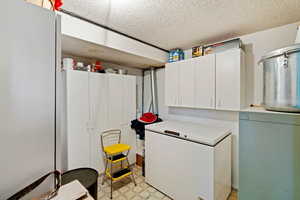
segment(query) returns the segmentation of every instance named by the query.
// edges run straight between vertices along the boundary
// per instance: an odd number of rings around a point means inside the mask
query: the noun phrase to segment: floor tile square
[[[144,191],[140,193],[140,196],[144,198],[145,199],[147,199],[150,195],[150,193],[146,191]]]
[[[128,198],[126,199],[130,199],[133,198],[136,194],[132,191],[129,191],[125,193],[125,196]]]

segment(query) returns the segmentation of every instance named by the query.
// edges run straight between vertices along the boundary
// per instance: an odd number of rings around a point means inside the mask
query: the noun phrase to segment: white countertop
[[[250,108],[246,108],[239,111],[240,112],[244,112],[259,113],[273,114],[284,115],[296,115],[300,116],[300,113],[296,113],[284,112],[273,111],[269,111],[262,107],[248,107]]]
[[[180,134],[178,137],[194,141],[212,146],[216,145],[217,143],[230,134],[231,134],[232,130],[229,128],[219,127],[215,126],[211,126],[200,123],[195,123],[180,121],[166,121],[149,125],[148,125],[144,128],[149,131],[156,132],[168,135],[168,133],[165,133],[165,130],[172,131],[176,132]]]

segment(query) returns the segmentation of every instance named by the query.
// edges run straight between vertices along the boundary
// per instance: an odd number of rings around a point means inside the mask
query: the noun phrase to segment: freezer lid
[[[173,135],[175,136],[194,141],[212,146],[214,146],[220,141],[227,136],[231,134],[232,130],[230,128],[211,126],[213,125],[207,125],[203,123],[196,123],[177,121],[165,121],[163,122],[157,123],[149,125],[146,126],[145,129],[152,132],[156,132],[164,134],[166,134],[165,131],[171,131],[177,133],[179,133],[179,137],[178,135]]]

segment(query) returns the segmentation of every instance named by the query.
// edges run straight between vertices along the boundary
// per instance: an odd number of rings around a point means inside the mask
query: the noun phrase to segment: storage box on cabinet
[[[127,75],[119,75],[103,74],[70,70],[66,72],[67,78],[67,118],[68,152],[68,169],[72,169],[82,167],[92,167],[102,172],[104,169],[100,139],[100,135],[103,130],[113,128],[122,130],[122,140],[133,147],[131,152],[134,156],[129,156],[129,160],[131,164],[135,162],[135,153],[134,152],[136,148],[135,135],[130,128],[130,121],[135,118],[136,106],[136,77]]]
[[[244,76],[243,53],[241,49],[233,49],[218,53],[172,63],[166,64],[165,75],[165,102],[167,106],[211,109],[228,110],[240,110],[244,103],[245,90],[244,87]]]

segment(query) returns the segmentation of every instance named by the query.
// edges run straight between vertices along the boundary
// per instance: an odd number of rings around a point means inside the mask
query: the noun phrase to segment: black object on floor
[[[96,170],[89,168],[79,168],[77,169],[71,170],[64,173],[62,175],[61,179],[62,185],[64,185],[71,182],[75,180],[78,180],[89,192],[92,197],[96,200],[99,198],[97,198],[98,190],[97,192],[98,186],[98,173]]]

